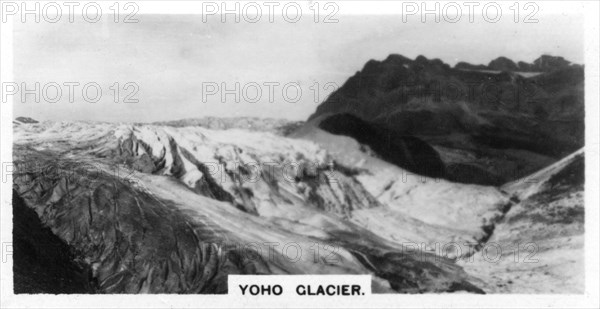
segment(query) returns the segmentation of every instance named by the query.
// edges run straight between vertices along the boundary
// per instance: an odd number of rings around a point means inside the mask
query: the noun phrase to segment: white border
[[[586,120],[586,179],[585,188],[586,212],[585,242],[586,260],[586,292],[582,295],[480,295],[461,294],[439,295],[434,294],[422,295],[378,294],[367,297],[350,298],[324,297],[306,297],[299,301],[290,302],[284,299],[267,297],[255,298],[238,298],[226,295],[54,295],[13,295],[12,290],[12,259],[7,263],[2,263],[0,268],[1,308],[26,307],[70,308],[90,307],[113,308],[127,308],[204,307],[225,308],[250,307],[254,308],[279,307],[293,308],[300,307],[354,308],[373,307],[446,307],[450,308],[465,307],[520,308],[555,307],[599,307],[599,228],[599,156],[600,152],[599,135],[599,41],[599,3],[595,1],[584,2],[585,14]],[[192,14],[200,12],[201,3],[188,1],[145,1],[140,7],[140,14]],[[0,103],[1,139],[0,157],[2,162],[10,162],[12,155],[12,101],[4,104]],[[1,69],[0,81],[12,81],[12,25],[0,23]],[[396,11],[400,4],[396,2],[381,1],[367,3],[357,2],[344,2],[344,14],[386,14],[392,11]],[[8,182],[1,185],[1,239],[3,243],[12,241],[12,213],[10,201],[12,183]],[[544,4],[550,11],[561,12],[576,4],[570,3],[549,2]]]

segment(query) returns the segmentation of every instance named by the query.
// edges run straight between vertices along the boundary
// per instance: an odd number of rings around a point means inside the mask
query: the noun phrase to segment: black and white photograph
[[[599,3],[594,1],[134,1],[1,1],[1,81],[1,276],[2,308],[165,308],[510,307],[528,308],[551,307],[596,308],[599,304],[599,62]]]

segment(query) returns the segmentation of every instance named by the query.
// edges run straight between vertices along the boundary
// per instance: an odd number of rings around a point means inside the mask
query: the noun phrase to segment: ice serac
[[[76,263],[89,268],[98,292],[131,293],[225,293],[227,274],[372,274],[374,292],[403,292],[410,293],[467,291],[481,294],[478,279],[468,274],[452,260],[430,251],[435,242],[467,240],[475,246],[486,233],[485,225],[495,219],[507,197],[494,188],[457,184],[431,179],[403,182],[401,169],[383,161],[362,170],[313,142],[287,138],[270,133],[235,129],[215,130],[194,126],[176,127],[172,126],[71,122],[45,122],[15,126],[14,160],[17,164],[13,187],[25,204],[36,212],[41,221],[71,249]],[[464,190],[474,196],[475,207],[460,212],[457,192]],[[281,251],[291,246],[299,248],[300,256],[288,255],[292,250]],[[422,249],[406,245],[422,242],[428,245]],[[257,164],[271,166],[254,169]],[[462,251],[447,256],[463,255]]]

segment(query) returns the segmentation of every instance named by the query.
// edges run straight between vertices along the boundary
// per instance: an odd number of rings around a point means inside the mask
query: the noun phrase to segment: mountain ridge
[[[397,54],[392,54],[382,61],[370,60],[324,101],[309,118],[306,126],[317,126],[328,117],[338,114],[351,114],[394,135],[416,137],[428,143],[438,151],[448,170],[457,172],[447,177],[454,181],[496,185],[513,180],[550,164],[582,147],[584,143],[584,66],[570,64],[560,57],[544,56],[537,59],[529,68],[540,68],[545,70],[532,75],[508,70],[490,70],[489,66],[480,66],[476,69],[462,69],[448,65],[439,59],[429,59],[420,55],[413,60]],[[519,68],[505,57],[493,62],[492,68]],[[473,178],[463,172],[467,170],[478,175]],[[512,64],[502,65],[503,61]]]
[[[580,65],[572,63],[560,56],[555,56],[543,54],[531,63],[521,61],[515,62],[507,57],[501,56],[492,60],[486,65],[480,64],[476,65],[465,62],[459,62],[453,67],[456,69],[479,70],[495,70],[500,71],[523,72],[548,72],[565,68],[571,66],[580,66]]]

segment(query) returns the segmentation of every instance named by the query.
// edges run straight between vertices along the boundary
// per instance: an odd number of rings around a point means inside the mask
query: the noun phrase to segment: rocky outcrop
[[[13,191],[12,203],[13,217],[13,240],[12,244],[14,284],[14,294],[29,293],[33,294],[42,293],[57,294],[72,293],[83,294],[96,292],[95,280],[91,275],[91,269],[84,263],[77,263],[70,247],[49,228],[43,224],[35,211],[28,207],[17,191]]]
[[[413,136],[407,136],[397,135],[391,130],[385,127],[374,124],[364,121],[357,117],[347,113],[334,115],[320,122],[319,127],[324,130],[333,134],[341,135],[345,135],[353,138],[360,143],[369,147],[374,153],[377,156],[408,171],[431,177],[446,177],[445,167],[438,154],[434,149],[425,142]]]
[[[13,124],[18,125],[23,124],[27,124],[38,123],[38,121],[32,118],[28,117],[17,117],[13,122]]]
[[[487,67],[487,68],[491,70],[506,71],[517,71],[519,70],[519,66],[513,61],[505,57],[498,57],[490,62]]]

